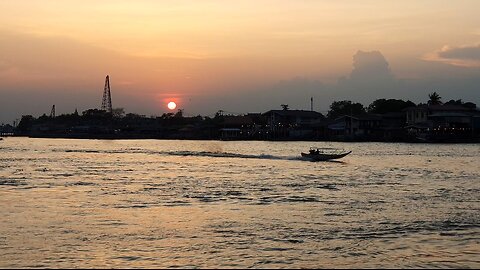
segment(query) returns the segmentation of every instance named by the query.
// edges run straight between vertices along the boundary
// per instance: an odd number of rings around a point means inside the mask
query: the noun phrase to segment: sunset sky
[[[167,103],[173,100],[188,115],[211,115],[220,110],[235,113],[258,112],[281,108],[279,104],[288,104],[291,109],[309,109],[311,96],[315,101],[315,110],[325,112],[332,101],[347,99],[368,105],[377,98],[394,98],[409,99],[416,103],[426,101],[428,93],[436,91],[446,100],[459,99],[480,103],[480,0],[443,1],[437,0],[374,1],[346,0],[331,1],[299,0],[212,1],[189,0],[137,1],[1,0],[0,5],[0,123],[9,123],[25,114],[31,114],[37,117],[44,113],[48,114],[55,103],[58,114],[100,107],[105,76],[110,75],[113,106],[149,116],[168,112]]]

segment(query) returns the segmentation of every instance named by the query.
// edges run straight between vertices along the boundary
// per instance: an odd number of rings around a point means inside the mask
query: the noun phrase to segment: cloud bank
[[[200,60],[169,58],[144,58],[125,55],[60,37],[41,37],[0,31],[0,123],[9,123],[25,114],[39,116],[50,111],[51,107],[55,103],[58,113],[71,113],[77,108],[79,112],[100,106],[105,75],[111,75],[113,107],[123,107],[126,111],[148,115],[160,115],[166,111],[166,100],[176,97],[180,99],[179,108],[184,109],[186,115],[212,115],[219,110],[235,113],[262,112],[272,109],[281,109],[281,104],[288,104],[291,109],[310,109],[310,98],[314,97],[314,109],[325,114],[333,101],[349,100],[367,105],[379,98],[408,99],[416,103],[425,102],[430,92],[437,91],[445,100],[460,99],[480,104],[479,86],[480,82],[480,68],[474,65],[453,65],[452,59],[465,63],[480,62],[479,46],[445,47],[434,55],[443,61],[421,61],[417,58],[405,60],[417,76],[413,79],[397,78],[395,74],[395,62],[390,63],[388,57],[378,50],[370,51],[358,51],[353,54],[351,71],[336,81],[327,84],[316,75],[301,75],[314,73],[321,76],[329,62],[318,61],[318,72],[312,70],[310,66],[294,65],[288,61],[261,59],[253,63],[245,59],[212,59]]]
[[[480,67],[480,43],[479,45],[461,46],[457,47],[449,46],[445,46],[439,50],[435,52],[426,55],[422,59],[429,61],[436,61],[456,66],[467,67]]]

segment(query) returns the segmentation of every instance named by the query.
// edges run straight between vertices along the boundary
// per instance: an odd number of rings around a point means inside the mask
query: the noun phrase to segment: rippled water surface
[[[448,145],[361,143],[171,141],[157,140],[131,140],[117,141],[7,138],[0,142],[0,267],[27,268],[105,268],[109,267],[252,268],[368,268],[375,267],[480,268],[480,145],[455,144]],[[338,147],[354,151],[339,162],[309,162],[300,158],[300,153],[313,145],[323,147]]]

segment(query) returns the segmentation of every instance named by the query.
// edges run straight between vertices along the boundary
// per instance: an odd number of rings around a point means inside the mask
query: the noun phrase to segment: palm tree
[[[428,105],[440,105],[442,104],[441,99],[441,98],[437,92],[433,92],[428,95],[429,98]]]

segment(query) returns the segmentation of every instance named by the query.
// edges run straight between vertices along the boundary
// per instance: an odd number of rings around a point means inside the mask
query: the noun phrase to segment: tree
[[[363,114],[367,113],[363,105],[359,103],[352,103],[352,102],[348,100],[343,100],[345,101],[335,101],[330,105],[330,109],[327,115],[328,118],[332,119],[345,115],[357,115]]]
[[[415,105],[413,102],[394,99],[377,99],[369,105],[367,109],[368,113],[379,114],[384,114],[390,112],[400,112],[404,109],[408,107],[414,107]]]
[[[112,110],[112,114],[114,118],[123,118],[125,116],[125,112],[124,108],[115,108]]]
[[[433,92],[428,95],[429,99],[430,100],[426,103],[429,105],[440,105],[442,104],[441,99],[441,98],[437,92]]]
[[[172,113],[164,113],[161,115],[161,119],[163,120],[167,120],[173,118],[174,114]]]
[[[283,110],[285,111],[289,109],[289,105],[287,104],[281,104],[282,110]]]
[[[469,102],[467,102],[461,105],[467,108],[472,109],[473,109],[473,110],[477,108],[475,107],[477,107],[475,103]]]
[[[21,134],[25,134],[29,132],[31,129],[33,124],[36,119],[31,115],[23,115],[17,127],[17,129]]]
[[[38,120],[40,122],[44,122],[42,123],[48,122],[50,122],[48,121],[52,119],[52,118],[48,116],[44,113],[44,114],[39,117]]]
[[[452,99],[447,102],[443,104],[448,105],[455,105],[462,106],[463,104],[462,100],[460,99],[456,100],[456,101]]]
[[[465,103],[460,99],[456,100],[456,101],[452,99],[444,104],[447,105],[453,105],[462,106],[469,109],[476,109],[476,104],[471,102],[465,102]]]
[[[218,110],[215,114],[214,118],[215,116],[215,118],[219,118],[223,117],[224,111],[222,110]]]
[[[183,109],[178,109],[177,113],[175,113],[174,117],[177,118],[183,118]]]

